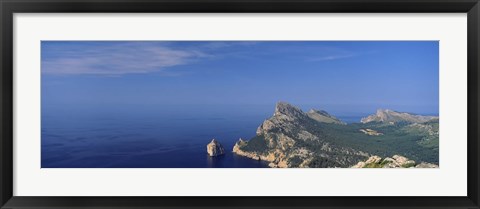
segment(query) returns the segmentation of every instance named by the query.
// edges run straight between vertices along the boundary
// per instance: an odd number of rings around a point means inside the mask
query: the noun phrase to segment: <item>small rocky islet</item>
[[[208,144],[207,145],[207,152],[209,156],[213,157],[223,155],[225,154],[225,151],[223,147],[216,139],[212,139],[210,143]]]
[[[426,116],[400,112],[386,109],[379,109],[375,114],[362,118],[359,123],[347,124],[323,110],[311,110],[305,113],[299,108],[284,102],[277,102],[273,116],[267,119],[257,128],[256,136],[249,140],[239,139],[232,148],[232,153],[256,160],[261,160],[269,162],[269,167],[276,168],[438,168],[439,120],[438,116]],[[214,138],[207,146],[207,152],[209,156],[213,157],[225,154],[225,148]],[[415,159],[410,159],[404,156],[408,156]]]

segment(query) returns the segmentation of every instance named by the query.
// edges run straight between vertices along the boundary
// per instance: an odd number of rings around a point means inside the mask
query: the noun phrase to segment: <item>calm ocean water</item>
[[[212,168],[249,168],[268,167],[267,163],[239,156],[231,153],[234,143],[240,138],[249,139],[254,136],[258,126],[273,113],[274,106],[204,106],[200,107],[184,106],[140,107],[106,108],[72,107],[64,106],[60,107],[42,108],[42,160],[42,168]],[[224,147],[227,153],[223,156],[215,157],[209,157],[206,152],[206,146],[212,138],[217,139]],[[360,117],[343,117],[346,122],[358,121]]]

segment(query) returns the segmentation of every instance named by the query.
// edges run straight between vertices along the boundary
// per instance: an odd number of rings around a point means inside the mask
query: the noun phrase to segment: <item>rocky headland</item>
[[[376,165],[371,163],[372,159],[378,165],[377,158],[380,158],[382,166],[400,167],[413,164],[414,167],[435,167],[438,160],[438,116],[425,116],[380,109],[375,114],[361,119],[361,123],[347,124],[323,110],[311,110],[305,113],[299,108],[284,102],[280,102],[276,104],[273,116],[267,119],[257,128],[256,136],[249,140],[239,139],[232,149],[235,154],[258,160],[268,161],[270,167],[282,168],[293,167],[302,168],[319,167],[323,168],[332,167],[351,167],[361,165]],[[423,163],[416,164],[398,153],[405,155],[412,156]],[[378,156],[393,156],[394,157],[382,159]],[[408,161],[403,162],[404,158]]]
[[[395,155],[391,157],[387,157],[382,159],[381,157],[374,155],[376,156],[372,156],[365,161],[358,162],[355,166],[352,166],[352,168],[438,168],[438,165],[430,163],[423,162],[418,164],[414,161],[407,158],[403,156],[397,155]]]

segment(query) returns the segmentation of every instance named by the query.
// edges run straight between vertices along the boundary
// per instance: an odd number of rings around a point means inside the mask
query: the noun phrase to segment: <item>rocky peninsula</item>
[[[376,163],[379,157],[381,166],[405,167],[404,158],[408,159],[405,165],[409,165],[416,160],[423,163],[418,164],[412,163],[416,167],[435,167],[438,162],[438,116],[426,116],[379,109],[376,114],[363,118],[359,123],[347,124],[323,110],[311,110],[305,113],[299,108],[284,102],[280,102],[276,104],[273,116],[265,120],[256,130],[256,136],[249,140],[239,139],[232,149],[235,154],[258,160],[268,161],[270,167],[283,168],[291,167],[300,168],[325,168],[342,167],[347,168],[359,165],[370,165],[372,160]],[[398,154],[416,158],[411,160]],[[383,159],[378,156],[394,156]]]

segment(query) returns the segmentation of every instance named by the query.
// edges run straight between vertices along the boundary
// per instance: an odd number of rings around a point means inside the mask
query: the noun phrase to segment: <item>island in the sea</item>
[[[359,123],[346,124],[324,110],[311,110],[305,113],[299,108],[284,102],[278,102],[276,106],[273,116],[262,123],[258,128],[255,136],[249,140],[239,139],[233,147],[233,152],[238,155],[247,157],[256,160],[268,161],[270,167],[277,168],[333,168],[338,167],[351,168],[438,168],[439,159],[439,116],[426,116],[400,112],[386,109],[380,109],[374,114],[361,119]],[[216,141],[212,141],[208,146],[219,146]]]
[[[223,147],[217,140],[213,139],[212,140],[207,146],[207,152],[209,156],[213,157],[223,155],[225,154],[224,148]]]

